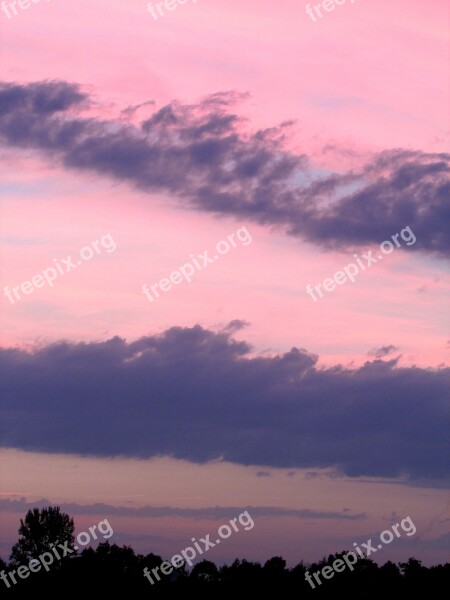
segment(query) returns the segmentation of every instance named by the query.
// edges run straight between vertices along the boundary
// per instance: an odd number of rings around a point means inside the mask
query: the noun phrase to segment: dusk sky
[[[416,557],[428,565],[448,560],[450,545],[449,401],[450,105],[449,3],[444,0],[339,0],[330,11],[295,0],[192,0],[148,10],[146,0],[26,0],[12,9],[9,1],[0,3],[1,304],[0,555],[5,560],[17,538],[19,520],[31,506],[59,505],[75,519],[77,532],[107,517],[115,533],[109,541],[169,557],[247,509],[255,524],[251,530],[237,532],[207,554],[217,564],[237,557],[262,561],[279,554],[291,565],[350,548],[409,516],[417,533],[396,539],[371,558],[380,563]]]

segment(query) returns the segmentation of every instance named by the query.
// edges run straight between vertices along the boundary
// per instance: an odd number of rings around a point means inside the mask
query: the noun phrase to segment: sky
[[[240,558],[262,561],[279,554],[292,566],[302,560],[311,562],[365,541],[409,516],[418,530],[385,546],[373,559],[381,563],[416,557],[428,565],[447,561],[450,541],[449,484],[449,277],[450,165],[449,6],[444,0],[346,1],[328,11],[293,0],[197,0],[152,13],[144,0],[34,0],[24,8],[0,3],[0,227],[1,303],[0,556],[7,559],[23,514],[33,506],[59,505],[74,517],[78,532],[107,517],[115,533],[110,541],[168,557],[248,509],[255,526],[235,534],[207,554],[216,564]]]

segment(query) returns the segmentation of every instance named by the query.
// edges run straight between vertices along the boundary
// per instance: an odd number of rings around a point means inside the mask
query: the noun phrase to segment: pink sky
[[[353,259],[351,250],[329,251],[298,237],[287,236],[281,227],[260,224],[239,216],[222,217],[182,207],[170,193],[149,193],[99,174],[66,169],[57,156],[1,146],[1,261],[3,286],[18,286],[70,254],[109,233],[117,246],[113,253],[104,251],[72,272],[12,304],[2,295],[2,346],[33,348],[60,340],[101,341],[118,336],[130,341],[162,332],[175,325],[219,330],[237,318],[249,324],[234,336],[251,344],[253,356],[271,356],[299,347],[319,356],[319,366],[364,365],[371,349],[393,344],[402,366],[436,367],[448,363],[448,261],[404,246],[348,283],[314,303],[304,289],[334,275]],[[155,22],[142,0],[42,0],[11,18],[0,12],[1,80],[23,84],[56,79],[79,84],[97,101],[89,114],[123,122],[122,109],[151,100],[155,103],[137,110],[135,122],[174,100],[189,104],[222,90],[249,94],[234,110],[248,119],[244,126],[249,132],[294,120],[285,148],[308,156],[313,173],[347,172],[369,162],[375,153],[398,148],[433,153],[446,152],[449,140],[449,5],[442,0],[350,1],[314,23],[305,13],[305,4],[296,0],[271,1],[201,0],[189,2]],[[328,521],[267,517],[211,560],[232,560],[236,554],[261,560],[278,553],[291,561],[316,559],[370,533],[381,531],[392,514],[410,515],[430,542],[419,547],[426,563],[443,559],[445,553],[431,542],[447,532],[448,519],[429,530],[428,525],[446,504],[445,491],[427,483],[412,488],[401,481],[344,477],[307,479],[305,469],[290,479],[286,470],[270,468],[271,477],[255,477],[260,468],[227,463],[196,464],[163,457],[143,461],[18,451],[3,448],[5,462],[0,475],[2,497],[86,504],[193,507],[256,505],[367,513],[362,521]],[[154,550],[137,535],[161,535],[154,552],[175,552],[193,535],[202,535],[211,525],[208,521],[119,518],[116,527],[137,550]],[[142,293],[142,284],[154,284],[189,260],[245,225],[253,240],[248,246],[241,245],[151,304]],[[0,512],[3,543],[0,554],[4,559],[15,538],[20,514]],[[410,546],[391,547],[380,560],[403,559],[412,554]],[[377,247],[365,243],[355,250],[360,254]],[[95,517],[76,517],[82,527]]]

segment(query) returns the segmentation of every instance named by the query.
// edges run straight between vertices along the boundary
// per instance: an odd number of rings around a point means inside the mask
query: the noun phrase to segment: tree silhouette
[[[190,575],[192,578],[197,579],[201,581],[208,581],[213,582],[217,581],[219,576],[219,572],[216,566],[213,562],[207,560],[203,560],[196,564],[193,568]]]
[[[286,561],[282,557],[278,556],[274,556],[266,561],[264,565],[263,569],[265,573],[272,577],[278,577],[283,575],[285,571],[286,565]]]
[[[167,600],[173,597],[194,596],[198,600],[220,599],[241,596],[257,597],[265,595],[284,598],[294,596],[314,600],[328,599],[344,595],[349,600],[378,600],[386,595],[399,598],[415,596],[430,598],[439,597],[450,584],[450,564],[425,567],[415,557],[397,565],[389,561],[380,567],[369,558],[359,558],[353,569],[336,570],[332,577],[326,577],[324,569],[339,560],[343,565],[346,551],[324,557],[318,563],[306,564],[301,562],[290,569],[281,555],[270,558],[263,565],[243,559],[237,559],[218,568],[213,562],[205,559],[196,563],[189,572],[184,564],[165,577],[159,569],[160,576],[153,583],[144,576],[144,568],[151,570],[161,566],[163,558],[156,554],[136,554],[132,547],[100,542],[97,547],[84,548],[74,560],[56,560],[58,567],[30,574],[23,580],[18,575],[17,586],[9,575],[14,567],[23,566],[59,544],[73,548],[74,520],[60,511],[59,507],[30,510],[21,522],[20,537],[11,554],[12,563],[8,565],[0,559],[0,590],[3,584],[16,586],[11,597],[33,597],[41,593],[50,598],[59,597],[63,590],[70,590],[73,595],[85,596],[88,588],[90,595],[101,597],[110,595],[143,598],[150,594],[156,600]],[[314,588],[305,577],[306,573],[318,575],[319,580],[313,578]]]
[[[74,521],[69,515],[60,512],[60,507],[48,507],[41,510],[37,508],[30,509],[21,523],[19,530],[19,540],[13,547],[10,557],[12,565],[16,565],[28,563],[32,558],[36,559],[42,554],[51,550],[51,544],[55,545],[68,543],[69,548],[73,548],[74,540]]]
[[[421,561],[414,558],[415,557],[410,557],[406,563],[400,563],[400,567],[403,574],[406,577],[412,578],[417,577],[420,575],[423,569]]]

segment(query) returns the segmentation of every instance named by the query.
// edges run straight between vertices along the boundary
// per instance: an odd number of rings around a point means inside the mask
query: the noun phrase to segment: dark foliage
[[[396,599],[411,596],[435,597],[450,584],[450,564],[424,567],[419,560],[411,558],[405,563],[394,564],[390,560],[381,566],[366,558],[359,559],[350,570],[347,566],[326,579],[322,572],[325,567],[329,577],[331,565],[341,563],[346,552],[342,552],[308,565],[302,562],[289,569],[285,560],[278,555],[271,558],[263,564],[237,559],[230,565],[217,566],[210,560],[197,561],[189,572],[184,565],[174,569],[166,562],[166,570],[171,571],[164,575],[159,570],[165,559],[152,553],[146,555],[136,554],[130,546],[119,546],[108,541],[101,543],[95,548],[87,547],[79,555],[75,552],[61,560],[55,561],[47,571],[43,569],[37,572],[26,568],[53,545],[63,542],[73,548],[74,521],[67,514],[61,513],[59,507],[49,507],[41,510],[33,509],[28,512],[19,529],[19,541],[13,548],[9,565],[0,558],[0,586],[3,598],[29,598],[41,592],[50,600],[76,595],[105,597],[109,593],[129,598],[150,596],[159,599],[179,597],[183,594],[194,594],[197,600],[209,598],[230,598],[232,594],[247,594],[253,598],[255,594],[272,593],[278,597],[287,597],[291,594],[304,598],[330,598],[342,594],[349,600],[376,600],[387,595]],[[18,568],[29,572],[25,578],[17,574]],[[152,578],[152,582],[144,576],[144,569]],[[312,576],[319,573],[320,585]],[[305,574],[313,581],[314,587],[308,582]],[[152,570],[158,568],[156,576]]]
[[[232,564],[219,567],[209,560],[198,561],[189,572],[182,566],[152,585],[143,575],[144,568],[153,569],[163,563],[163,558],[153,554],[143,555],[135,554],[132,548],[104,542],[95,549],[89,548],[48,572],[33,573],[24,580],[20,580],[9,588],[1,581],[3,598],[27,598],[38,592],[44,592],[49,599],[62,599],[68,590],[72,595],[121,594],[128,598],[139,597],[166,598],[181,597],[181,594],[195,594],[196,599],[209,598],[228,598],[234,593],[254,595],[263,592],[283,597],[293,594],[297,597],[316,598],[330,598],[343,593],[349,599],[378,599],[387,595],[394,597],[408,597],[413,594],[425,597],[434,597],[450,584],[450,564],[427,567],[422,566],[420,561],[410,558],[407,562],[396,565],[389,561],[381,567],[369,559],[360,559],[351,572],[348,568],[329,579],[320,578],[323,583],[313,589],[305,579],[305,572],[314,573],[341,557],[344,553],[335,554],[317,563],[307,565],[302,562],[292,568],[287,568],[285,560],[277,555],[263,564],[236,559]],[[1,567],[11,572],[12,565],[7,566],[1,561]]]

